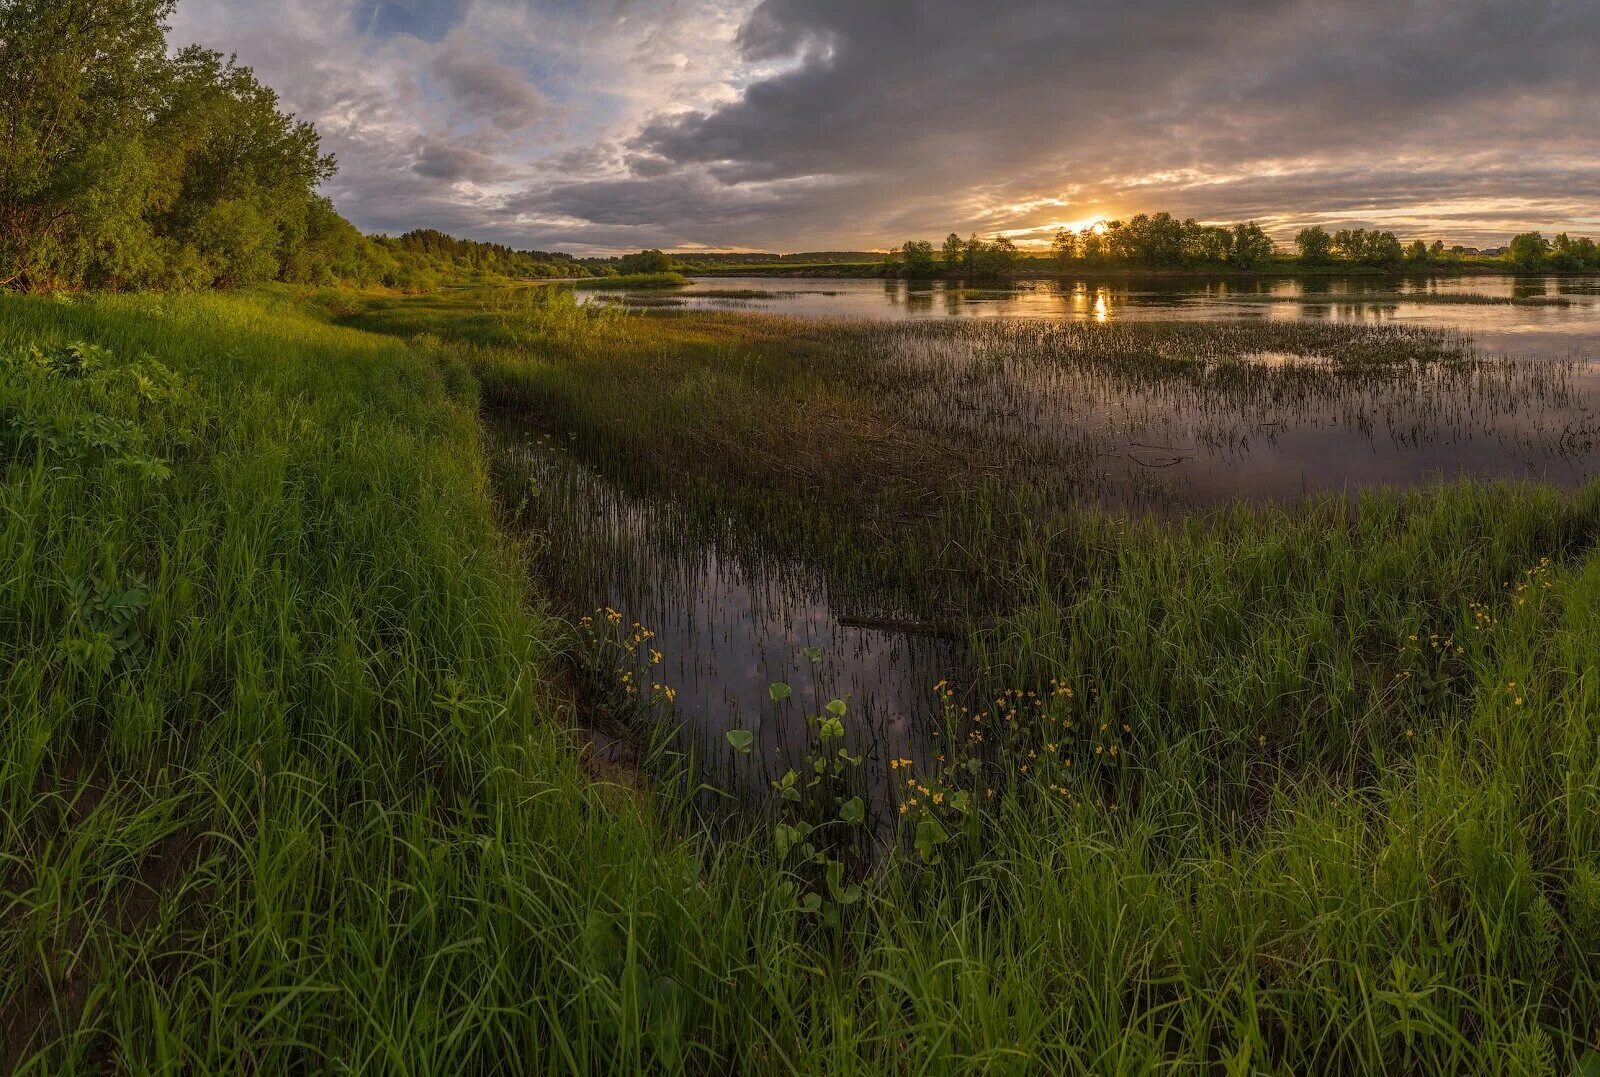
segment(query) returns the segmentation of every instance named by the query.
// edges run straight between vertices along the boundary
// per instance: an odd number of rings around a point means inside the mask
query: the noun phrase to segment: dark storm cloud
[[[466,180],[476,183],[487,183],[506,178],[512,171],[494,157],[467,146],[440,139],[424,139],[416,151],[412,171],[419,175],[451,182]]]
[[[505,132],[519,131],[533,124],[546,110],[546,102],[538,90],[528,82],[524,74],[508,64],[499,62],[482,47],[474,47],[465,41],[452,38],[433,57],[431,71],[444,84],[454,105],[471,122],[486,122]]]
[[[701,170],[733,189],[744,183],[823,175],[870,180],[869,196],[890,213],[903,192],[934,184],[945,192],[951,226],[992,224],[982,206],[1080,188],[1061,212],[1082,217],[1097,201],[1131,209],[1171,207],[1217,217],[1248,207],[1264,216],[1340,210],[1430,198],[1496,197],[1532,186],[1570,211],[1592,196],[1597,137],[1587,120],[1600,100],[1600,5],[1590,0],[1417,0],[1286,2],[1282,0],[1149,0],[1134,5],[1015,0],[1002,6],[947,0],[889,4],[830,0],[764,0],[745,23],[739,39],[746,60],[791,63],[784,73],[749,86],[735,104],[653,123],[637,137],[634,148],[680,167]],[[1282,201],[1299,185],[1322,202]],[[1558,152],[1573,158],[1565,168],[1539,159]],[[1363,178],[1361,169],[1379,165],[1384,175]],[[1320,172],[1339,182],[1307,180]]]

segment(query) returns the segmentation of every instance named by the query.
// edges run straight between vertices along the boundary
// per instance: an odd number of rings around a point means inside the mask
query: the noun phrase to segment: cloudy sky
[[[1160,209],[1209,221],[1257,220],[1281,238],[1306,223],[1385,226],[1402,234],[1485,245],[1527,228],[1600,233],[1600,0],[599,0],[180,0],[171,38],[236,53],[301,116],[314,120],[342,167],[326,191],[360,228],[395,233],[420,225],[526,247],[600,253],[645,247],[798,250],[875,248],[958,230],[1042,241],[1058,227]]]

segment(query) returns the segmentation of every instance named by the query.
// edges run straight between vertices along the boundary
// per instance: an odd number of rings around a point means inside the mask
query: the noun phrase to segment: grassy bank
[[[1062,495],[1060,458],[939,417],[927,394],[951,382],[878,339],[780,319],[627,315],[522,291],[421,297],[0,299],[6,572],[0,1019],[7,1061],[42,1069],[632,1072],[1143,1072],[1170,1067],[1283,1072],[1569,1072],[1600,1038],[1600,700],[1592,656],[1600,646],[1600,492],[1473,484],[1141,524],[1092,512],[1040,515]],[[558,658],[572,638],[529,588],[516,534],[497,521],[476,418],[485,405],[566,440],[598,471],[734,520],[777,550],[799,547],[856,586],[917,599],[935,564],[957,569],[933,597],[983,621],[976,642],[996,703],[950,717],[946,757],[901,789],[905,845],[858,882],[828,879],[761,816],[743,839],[706,840],[666,771],[651,792],[591,780],[566,729]],[[1228,335],[1204,339],[1067,329],[1028,345],[1100,380],[1127,369],[1152,393],[1288,401],[1353,385],[1396,395],[1447,377],[1484,396],[1543,383],[1471,363],[1430,335],[1243,327]],[[1237,359],[1267,346],[1344,355],[1334,371],[1259,369]],[[932,555],[928,543],[953,534],[970,545]]]
[[[268,301],[192,297],[2,301],[5,430],[4,747],[0,888],[0,1019],[5,1065],[32,1070],[471,1070],[624,1068],[645,1049],[641,1006],[677,969],[683,985],[721,982],[727,969],[686,972],[703,954],[728,956],[762,921],[760,893],[742,898],[753,920],[720,922],[706,914],[723,887],[654,823],[650,803],[590,786],[557,717],[554,662],[564,631],[530,604],[516,552],[494,526],[478,444],[472,379],[392,340],[335,328]]]

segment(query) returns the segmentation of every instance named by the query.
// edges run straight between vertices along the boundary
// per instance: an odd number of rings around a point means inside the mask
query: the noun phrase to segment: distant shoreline
[[[1511,266],[1484,265],[1480,263],[1388,270],[1367,266],[1340,266],[1312,267],[1276,266],[1247,270],[1218,267],[1171,268],[1089,267],[1073,270],[1026,270],[1000,276],[982,277],[943,276],[907,277],[889,271],[889,267],[873,263],[841,263],[834,264],[791,266],[718,267],[711,270],[680,269],[688,277],[816,278],[836,277],[866,279],[958,282],[1148,278],[1153,277],[1184,279],[1220,278],[1233,279],[1272,278],[1276,279],[1362,277],[1377,279],[1399,279],[1445,276],[1507,276],[1593,278],[1600,275],[1597,271],[1520,271]]]

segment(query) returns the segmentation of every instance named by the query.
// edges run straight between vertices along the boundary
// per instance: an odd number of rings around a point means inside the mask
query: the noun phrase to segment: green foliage
[[[0,92],[7,98],[6,136],[0,150],[0,282],[31,289],[152,286],[199,287],[247,283],[278,276],[287,257],[305,244],[315,200],[312,191],[332,170],[332,160],[320,154],[314,129],[278,111],[277,97],[244,68],[214,52],[192,47],[167,55],[164,22],[172,7],[168,0],[78,0],[72,3],[14,0],[0,7]]]
[[[1550,250],[1550,244],[1539,231],[1517,234],[1509,244],[1505,258],[1519,268],[1531,270],[1541,268]]]
[[[411,272],[423,271],[440,278],[466,278],[481,281],[587,277],[590,270],[569,255],[555,252],[518,250],[503,245],[460,239],[432,229],[416,229],[393,239],[381,236],[376,242]]]
[[[173,0],[2,0],[0,9],[0,192],[0,285],[22,290],[235,287],[274,279],[323,286],[341,283],[421,291],[447,280],[584,276],[589,272],[568,256],[458,240],[426,230],[393,239],[364,237],[314,192],[335,170],[312,126],[282,112],[275,94],[231,58],[194,46],[167,53],[166,24]]]
[[[907,241],[901,249],[901,267],[905,276],[915,278],[924,278],[934,276],[938,268],[932,244],[926,241]]]
[[[109,675],[114,668],[132,672],[148,655],[147,637],[138,624],[149,604],[149,592],[144,579],[135,572],[124,586],[95,576],[69,579],[65,585],[65,601],[68,612],[67,631],[59,645],[62,656],[77,671],[99,679]]]
[[[1231,264],[1239,269],[1253,269],[1265,264],[1271,260],[1275,251],[1274,243],[1254,221],[1235,225],[1232,234],[1231,250],[1228,257]]]
[[[1302,264],[1316,266],[1329,264],[1333,259],[1333,240],[1329,233],[1320,226],[1310,226],[1301,230],[1295,238]]]
[[[1078,256],[1079,246],[1079,239],[1077,235],[1066,229],[1060,229],[1052,239],[1052,254],[1059,268],[1068,268]]]
[[[142,210],[168,193],[144,133],[164,103],[163,86],[167,73],[164,24],[174,0],[97,0],[66,4],[53,0],[7,0],[0,8],[0,126],[0,285],[49,287],[63,277],[84,277],[88,262],[137,269],[151,261],[154,239]]]
[[[675,268],[673,260],[670,256],[657,249],[650,249],[616,259],[614,266],[619,274],[624,275],[665,274],[673,272]]]
[[[932,275],[936,270],[947,275],[958,275],[970,278],[1003,277],[1017,270],[1021,255],[1013,241],[1003,236],[987,241],[974,235],[963,241],[952,235],[943,248],[943,262],[936,267],[933,261],[931,243],[908,242],[903,249],[906,253],[905,275],[914,276]],[[960,248],[958,252],[951,240]]]
[[[1397,269],[1404,261],[1404,251],[1399,241],[1392,232],[1366,229],[1341,229],[1334,234],[1331,245],[1343,258],[1352,263],[1385,269]]]
[[[864,761],[844,748],[846,704],[838,698],[829,702],[821,715],[807,715],[808,747],[796,766],[771,782],[778,814],[772,825],[772,845],[781,891],[801,913],[818,917],[823,924],[839,931],[847,912],[864,898],[864,888],[852,879],[863,867],[863,833],[867,818],[865,802],[852,788],[852,779]],[[773,702],[788,700],[788,686],[777,682],[770,687]],[[744,748],[734,743],[735,750],[746,754],[750,742],[741,738]]]

